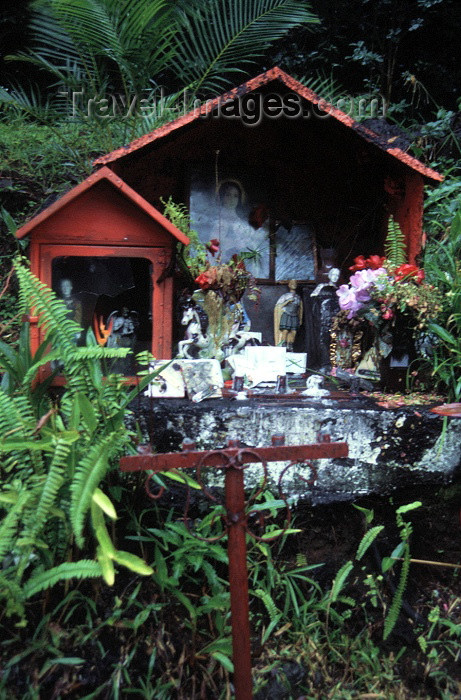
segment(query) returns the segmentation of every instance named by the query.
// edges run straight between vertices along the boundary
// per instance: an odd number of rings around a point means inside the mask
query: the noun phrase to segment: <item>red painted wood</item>
[[[420,253],[422,244],[422,229],[421,225],[423,213],[424,182],[422,176],[417,173],[408,172],[405,181],[405,191],[404,195],[397,203],[395,214],[395,218],[400,225],[406,241],[407,247],[407,256],[409,264],[415,264],[417,255]]]
[[[220,455],[225,454],[228,458],[234,459],[240,451],[245,463],[257,463],[263,461],[301,461],[326,458],[339,458],[348,456],[348,443],[333,442],[328,444],[324,442],[307,445],[299,445],[255,448],[258,453],[246,452],[244,448],[228,448],[211,453],[207,457],[205,466],[222,467],[224,461]],[[151,454],[141,454],[133,456],[128,456],[120,458],[120,469],[124,472],[151,470],[155,472],[196,466],[205,453],[201,451],[192,451]]]
[[[33,241],[48,242],[67,242],[73,240],[89,244],[107,243],[111,242],[120,245],[140,244],[145,245],[154,244],[157,239],[163,243],[177,240],[186,245],[190,240],[156,209],[117,175],[108,168],[102,168],[75,187],[16,231],[16,236],[20,238],[30,234]]]
[[[230,90],[223,95],[208,101],[199,108],[195,108],[183,116],[144,135],[125,146],[98,158],[94,161],[94,165],[106,165],[126,158],[153,142],[163,138],[186,125],[199,120],[217,108],[219,104],[235,99],[264,87],[272,82],[275,92],[278,84],[286,87],[309,103],[317,105],[336,121],[351,129],[365,141],[388,153],[398,161],[429,178],[440,182],[445,178],[399,148],[392,147],[386,139],[378,135],[332,105],[298,81],[276,66],[241,85]]]
[[[152,315],[152,339],[151,352],[155,357],[169,359],[172,352],[172,280],[168,278],[158,285],[157,281],[168,264],[172,253],[169,248],[144,247],[126,247],[104,246],[35,244],[32,259],[32,272],[50,287],[52,282],[52,262],[54,258],[62,256],[102,256],[137,257],[149,260],[152,265],[152,297],[151,301]],[[32,351],[35,352],[43,339],[43,334],[31,337]]]
[[[226,470],[225,483],[225,489],[226,507],[229,519],[228,536],[229,577],[230,595],[235,694],[236,700],[249,700],[253,697],[252,690],[251,663],[251,649],[249,619],[248,579],[247,564],[246,539],[246,522],[243,471],[231,467]]]

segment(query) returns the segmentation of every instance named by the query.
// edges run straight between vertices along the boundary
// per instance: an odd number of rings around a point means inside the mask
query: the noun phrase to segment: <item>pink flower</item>
[[[338,289],[336,293],[339,300],[340,309],[349,311],[348,318],[350,319],[362,308],[363,304],[362,302],[370,299],[369,295],[364,299],[358,299],[358,291],[357,291],[345,284],[343,284]]]
[[[393,310],[388,308],[382,314],[382,318],[386,320],[389,320],[393,318],[394,317],[394,313]]]

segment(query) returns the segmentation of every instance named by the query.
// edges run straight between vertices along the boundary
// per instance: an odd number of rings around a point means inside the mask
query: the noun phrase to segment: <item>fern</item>
[[[181,231],[189,238],[190,242],[187,246],[180,244],[178,245],[179,253],[179,262],[186,273],[195,278],[203,269],[206,263],[207,257],[207,250],[205,244],[201,241],[198,233],[191,226],[191,219],[186,205],[175,203],[170,196],[167,201],[161,200],[164,207],[164,215]]]
[[[24,599],[67,579],[103,576],[110,583],[116,573],[112,562],[117,562],[138,573],[150,574],[153,570],[136,556],[115,549],[105,526],[103,512],[95,505],[94,533],[99,549],[101,564],[96,561],[66,562],[75,539],[80,547],[84,544],[83,532],[86,515],[95,494],[102,503],[97,488],[123,446],[130,440],[131,434],[124,422],[128,404],[135,394],[127,391],[119,375],[104,377],[101,362],[126,356],[128,349],[108,349],[95,345],[83,348],[75,346],[75,333],[81,329],[67,317],[68,310],[52,291],[35,278],[21,261],[15,263],[20,289],[20,297],[23,310],[33,309],[47,338],[33,360],[22,330],[22,341],[14,351],[7,347],[0,347],[0,358],[9,368],[14,380],[2,384],[9,390],[0,389],[0,454],[4,487],[0,494],[0,508],[6,513],[0,522],[0,562],[3,566],[0,584],[0,597],[6,605],[7,614],[18,614],[24,624]],[[67,384],[59,402],[52,405],[46,395],[47,384],[32,383],[40,366],[54,359],[59,360]],[[44,351],[50,342],[54,349],[44,358]],[[151,379],[146,376],[140,383],[139,390]],[[22,583],[26,570],[29,581]]]
[[[252,592],[254,595],[261,599],[270,617],[270,621],[272,622],[279,619],[280,613],[273,599],[269,593],[261,589],[258,589]]]
[[[4,559],[6,555],[13,551],[17,534],[18,527],[22,513],[31,495],[27,492],[23,492],[18,495],[14,493],[15,501],[3,519],[0,525],[0,562]],[[1,507],[4,507],[3,502]],[[2,496],[5,492],[0,494]]]
[[[78,467],[71,485],[71,503],[70,512],[71,522],[76,538],[77,544],[82,548],[84,543],[83,533],[84,521],[85,516],[90,507],[93,494],[109,468],[109,456],[115,453],[120,446],[124,435],[116,432],[112,432],[91,446],[86,456],[82,458]]]
[[[403,560],[400,573],[399,581],[392,602],[385,619],[383,634],[383,639],[386,640],[392,631],[396,623],[400,613],[402,605],[403,597],[409,573],[411,557],[409,543],[413,528],[411,524],[407,522],[403,519],[402,515],[423,505],[419,500],[415,502],[401,506],[396,510],[396,521],[400,531],[403,547]]]
[[[31,405],[27,397],[23,396],[15,397],[8,396],[4,391],[0,389],[0,455],[2,451],[2,444],[5,439],[13,439],[19,443],[30,441],[36,424]],[[23,448],[13,451],[8,450],[8,456],[2,458],[1,468],[7,473],[17,466],[20,471],[24,472],[29,469],[39,473],[43,473],[43,463],[39,453],[28,451],[25,444]]]
[[[385,254],[388,264],[392,268],[396,268],[407,262],[406,248],[404,236],[399,225],[391,215],[388,222],[388,230],[385,243]]]
[[[59,437],[56,443],[53,456],[46,478],[34,515],[32,526],[27,534],[33,538],[39,533],[41,529],[45,526],[46,520],[49,516],[51,507],[54,505],[58,491],[64,482],[64,475],[68,457],[71,449],[71,445],[74,440],[79,437],[77,433],[73,439],[68,437]]]
[[[5,574],[0,573],[0,599],[5,599],[5,612],[7,617],[11,617],[13,615],[18,615],[23,621],[25,616],[25,611],[23,601],[24,600],[23,591],[19,584],[15,581],[7,578]]]
[[[374,527],[367,531],[359,544],[356,554],[356,559],[360,560],[377,537],[384,528],[383,524]]]
[[[23,314],[33,308],[35,314],[40,317],[40,326],[44,329],[49,341],[56,347],[60,348],[64,360],[69,352],[75,351],[75,335],[80,333],[82,329],[77,323],[68,317],[68,311],[65,305],[50,288],[35,277],[23,264],[20,259],[15,259],[14,264],[20,287],[19,296]]]
[[[23,588],[24,597],[27,599],[35,595],[41,591],[52,587],[61,581],[66,581],[72,579],[80,579],[101,577],[102,573],[99,563],[95,561],[83,559],[77,562],[66,562],[61,564],[46,571],[42,571],[33,575],[26,583]]]
[[[330,595],[331,602],[335,602],[340,594],[349,575],[353,568],[353,562],[349,560],[340,568],[335,577],[332,587]]]
[[[411,558],[409,545],[406,542],[403,552],[403,560],[400,573],[399,582],[394,595],[392,602],[385,619],[383,634],[383,639],[386,640],[392,631],[398,619],[402,605],[403,595],[405,590],[409,572]]]

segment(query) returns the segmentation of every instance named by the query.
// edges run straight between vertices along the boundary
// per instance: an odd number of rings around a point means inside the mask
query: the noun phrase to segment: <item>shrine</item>
[[[402,229],[408,262],[415,263],[421,248],[423,185],[444,178],[396,146],[327,102],[277,67],[265,73],[95,161],[97,171],[18,230],[18,238],[30,234],[32,271],[67,301],[70,311],[86,330],[96,318],[119,327],[118,342],[135,350],[151,349],[156,358],[172,358],[184,336],[178,301],[184,286],[173,261],[176,244],[187,245],[188,238],[160,213],[168,200],[186,207],[202,246],[214,239],[221,264],[226,264],[236,255],[244,256],[247,272],[254,277],[261,293],[258,305],[241,298],[242,328],[252,331],[263,345],[288,345],[288,349],[307,354],[307,367],[314,369],[329,365],[329,324],[339,308],[336,294],[337,284],[347,279],[350,264],[356,255],[382,254],[390,216]],[[279,307],[290,284],[294,313]],[[274,308],[279,325],[283,316],[283,327],[274,326]]]
[[[402,477],[401,456],[413,461],[424,478],[439,480],[449,478],[458,467],[457,432],[449,428],[443,465],[440,461],[441,422],[426,412],[416,425],[409,408],[386,414],[356,393],[360,383],[343,392],[306,385],[306,370],[329,369],[331,324],[338,310],[337,285],[348,280],[351,264],[358,256],[366,263],[382,256],[390,220],[400,229],[409,265],[417,263],[422,243],[423,187],[444,178],[396,146],[322,99],[276,67],[113,152],[95,159],[98,170],[19,229],[18,238],[30,235],[31,270],[57,293],[84,331],[75,341],[83,345],[85,331],[92,327],[110,347],[129,347],[135,353],[149,349],[158,362],[179,357],[141,399],[137,412],[149,443],[161,451],[177,450],[184,439],[192,437],[206,450],[225,443],[230,433],[241,436],[247,445],[265,445],[279,425],[291,444],[301,444],[326,431],[335,440],[347,439],[351,454],[333,478],[328,465],[319,472],[318,500],[348,500],[358,485],[362,494],[393,487]],[[166,217],[168,206],[190,216],[190,231],[180,230]],[[412,456],[403,448],[407,426],[419,431]],[[261,291],[257,307],[249,299],[247,283],[250,276]],[[131,378],[137,370],[132,359],[115,369]],[[36,318],[31,324],[33,350],[41,343]],[[188,263],[197,276],[185,281],[179,262]],[[223,368],[235,375],[232,388],[223,387]],[[248,340],[257,344],[240,354]],[[208,301],[207,325],[202,318]]]
[[[390,215],[400,226],[405,240],[408,263],[414,263],[421,251],[422,231],[423,189],[425,184],[439,181],[444,178],[398,147],[394,136],[388,140],[325,101],[280,69],[276,67],[122,147],[95,160],[95,167],[109,167],[156,208],[170,197],[176,202],[186,205],[190,213],[192,228],[196,229],[202,242],[218,239],[223,262],[235,253],[257,251],[257,256],[246,263],[261,290],[260,305],[245,304],[252,330],[261,333],[263,344],[275,345],[273,311],[278,298],[287,291],[288,280],[294,279],[304,307],[302,322],[297,330],[294,349],[298,352],[310,351],[315,366],[321,366],[326,350],[311,345],[316,322],[312,315],[332,289],[324,289],[314,299],[310,296],[319,283],[327,284],[329,271],[333,266],[341,271],[341,281],[348,277],[348,268],[357,255],[382,254]]]
[[[98,322],[112,323],[112,346],[130,347],[134,353],[147,350],[157,357],[170,357],[172,352],[172,322],[173,287],[171,276],[165,275],[172,258],[176,242],[187,244],[189,239],[109,168],[101,168],[32,219],[17,231],[18,239],[30,234],[30,255],[32,272],[55,291],[65,302],[72,317],[82,325],[83,333],[77,342],[84,343],[84,332]],[[32,325],[32,351],[36,350],[42,340],[36,325]],[[133,367],[122,367],[122,371],[127,374],[134,373]]]

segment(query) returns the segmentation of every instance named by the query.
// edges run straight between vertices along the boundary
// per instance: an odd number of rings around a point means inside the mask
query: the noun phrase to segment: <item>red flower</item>
[[[383,319],[388,320],[393,318],[394,317],[394,313],[392,309],[387,309],[383,312],[382,317]]]
[[[423,270],[414,265],[408,264],[403,264],[396,269],[393,273],[396,283],[405,279],[412,279],[419,284],[424,280],[425,274]]]
[[[377,255],[372,255],[365,259],[363,255],[358,255],[354,260],[354,265],[348,268],[352,271],[362,270],[368,268],[374,270],[378,269],[382,267],[385,261],[385,257],[381,257]]]
[[[219,250],[220,243],[218,239],[214,238],[209,241],[209,242],[206,246],[207,250],[214,256]]]
[[[362,270],[366,268],[367,266],[367,262],[364,257],[363,255],[358,255],[354,260],[354,265],[348,268],[352,271]]]
[[[385,257],[381,257],[377,255],[372,255],[364,262],[366,262],[368,267],[372,269],[378,269],[382,267],[384,263],[385,259]]]
[[[195,280],[195,281],[201,288],[202,289],[208,289],[210,286],[210,281],[206,273],[201,273]]]

